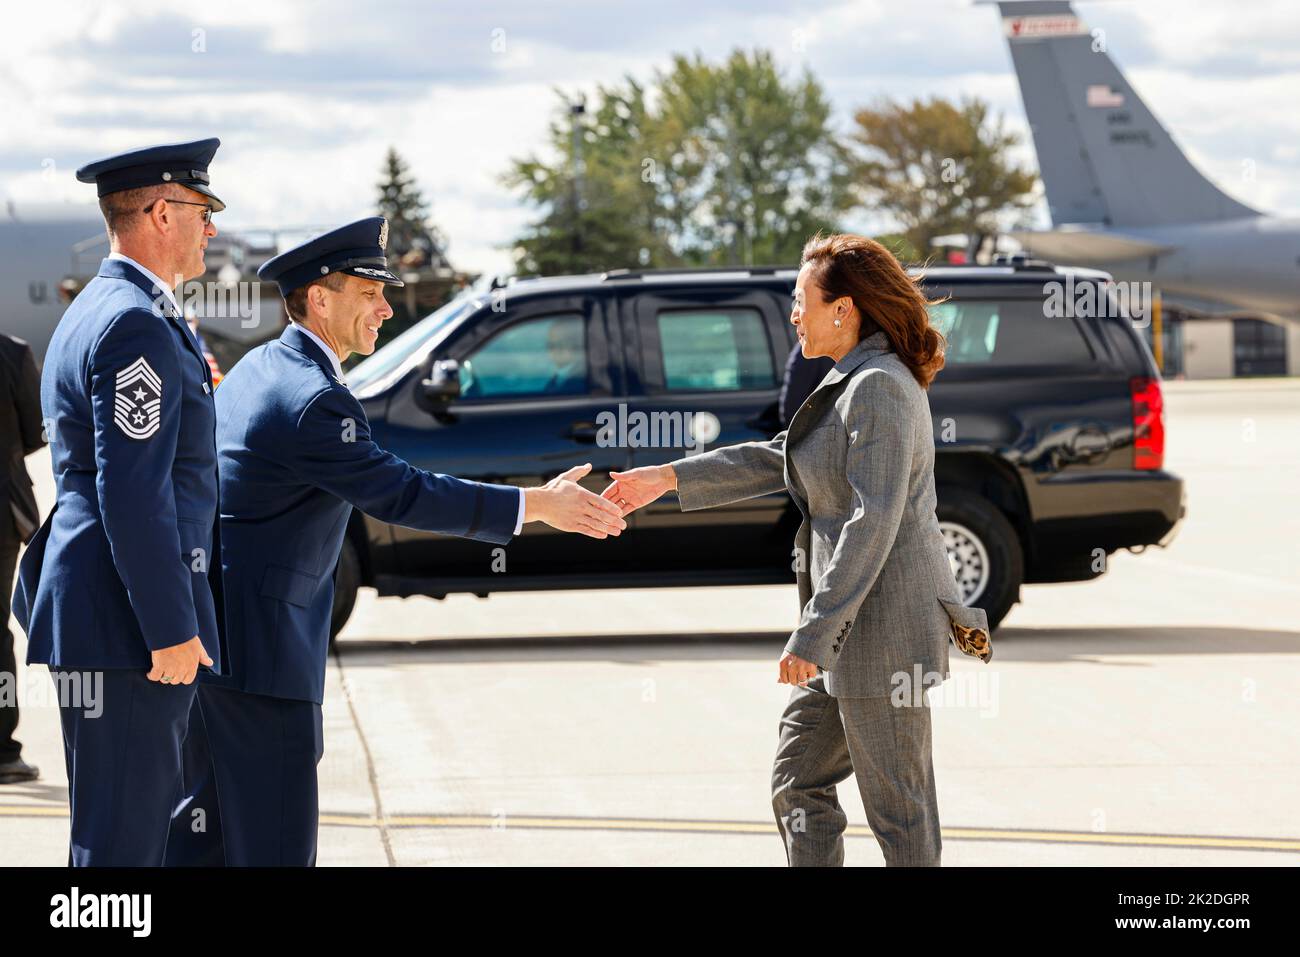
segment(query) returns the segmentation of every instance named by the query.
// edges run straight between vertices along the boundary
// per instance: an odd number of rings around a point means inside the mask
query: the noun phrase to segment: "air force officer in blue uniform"
[[[204,273],[204,251],[212,235],[211,214],[224,206],[210,189],[207,169],[219,140],[149,148],[91,163],[77,172],[78,180],[96,183],[112,252],[65,313],[51,339],[42,376],[41,403],[57,486],[56,506],[24,554],[13,609],[28,638],[28,664],[47,664],[58,687],[71,810],[70,864],[79,865],[161,865],[164,860],[170,816],[181,788],[181,747],[196,689],[192,683],[201,666],[217,670],[223,665],[216,604],[209,583],[218,501],[214,400],[208,366],[177,306],[173,286]]]
[[[577,466],[544,487],[528,489],[466,481],[418,469],[374,444],[364,410],[345,384],[340,362],[352,353],[373,353],[380,326],[392,313],[382,290],[402,283],[386,266],[386,221],[375,216],[332,231],[265,263],[258,276],[278,284],[292,322],[279,339],[252,350],[223,379],[216,398],[222,512],[220,517],[230,676],[200,678],[199,711],[186,752],[199,765],[206,747],[199,726],[205,728],[219,811],[219,829],[209,819],[206,834],[222,836],[225,863],[232,865],[314,865],[318,816],[317,764],[323,753],[321,713],[335,570],[352,507],[396,525],[504,544],[532,519],[602,539],[625,528],[617,507],[575,483],[591,466]],[[193,832],[189,817],[201,806],[212,817],[212,790],[200,770],[177,814],[177,826]],[[190,832],[178,844],[189,848],[175,863],[213,862],[215,854]]]

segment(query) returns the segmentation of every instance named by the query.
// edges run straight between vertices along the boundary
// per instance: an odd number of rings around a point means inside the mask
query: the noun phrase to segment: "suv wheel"
[[[936,514],[963,603],[984,609],[991,628],[996,628],[1018,599],[1023,576],[1023,553],[1015,531],[1003,513],[985,498],[969,491],[957,489],[942,489],[939,494]]]
[[[330,640],[331,644],[348,620],[353,610],[360,585],[360,565],[356,549],[350,538],[345,537],[334,575],[335,587],[330,628]]]

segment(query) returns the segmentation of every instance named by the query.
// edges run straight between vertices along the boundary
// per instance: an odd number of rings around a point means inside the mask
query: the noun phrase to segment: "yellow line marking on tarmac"
[[[67,808],[32,805],[0,805],[0,817],[56,817],[67,818],[69,814]]]
[[[511,828],[713,833],[722,834],[776,834],[775,823],[657,819],[591,818],[523,816],[469,816],[393,816],[386,819],[389,827],[468,828],[507,829]],[[1122,845],[1154,845],[1174,847],[1293,851],[1300,852],[1300,840],[1182,835],[1128,834],[1038,830],[972,828],[940,828],[944,839]],[[849,837],[872,837],[870,827],[850,824],[844,832]],[[323,814],[320,822],[349,826],[354,820]]]
[[[762,835],[775,835],[775,823],[673,819],[574,817],[520,815],[395,815],[386,817],[382,823],[391,828],[447,828],[503,830],[573,830]],[[942,839],[949,840],[1082,844],[1261,851],[1300,852],[1300,839],[1064,831],[1003,828],[942,827]],[[67,818],[67,808],[30,805],[0,805],[0,817]],[[369,815],[321,814],[319,821],[322,826],[373,828],[381,825],[381,820]],[[869,826],[849,825],[844,834],[849,837],[871,837]]]

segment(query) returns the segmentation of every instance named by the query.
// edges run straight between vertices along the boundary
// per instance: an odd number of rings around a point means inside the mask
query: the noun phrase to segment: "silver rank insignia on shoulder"
[[[114,400],[114,421],[124,434],[132,439],[141,440],[148,439],[159,430],[161,422],[162,381],[142,355],[127,367],[117,373]]]

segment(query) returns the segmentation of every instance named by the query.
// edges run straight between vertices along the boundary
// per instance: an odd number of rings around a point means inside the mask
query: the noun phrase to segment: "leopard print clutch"
[[[952,625],[952,633],[953,641],[960,651],[968,655],[979,658],[986,663],[991,659],[992,653],[991,639],[987,631],[981,628],[973,628],[964,626],[954,621]]]

